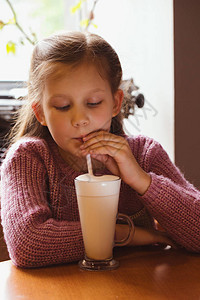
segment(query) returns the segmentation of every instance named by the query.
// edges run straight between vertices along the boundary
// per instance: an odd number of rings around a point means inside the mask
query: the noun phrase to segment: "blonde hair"
[[[31,61],[28,84],[27,82],[28,92],[27,99],[19,112],[17,120],[12,130],[11,134],[12,142],[14,142],[23,136],[32,136],[45,137],[48,133],[47,127],[43,126],[37,121],[32,108],[32,103],[37,103],[39,104],[42,98],[43,89],[45,80],[55,72],[58,68],[59,64],[66,64],[74,67],[85,61],[95,64],[100,75],[108,80],[113,94],[116,92],[120,85],[122,77],[122,68],[118,56],[113,48],[104,39],[97,35],[89,33],[73,32],[66,33],[62,33],[51,36],[39,42],[34,48]],[[123,133],[122,124],[122,118],[121,113],[112,119],[111,132],[115,134],[119,134]]]

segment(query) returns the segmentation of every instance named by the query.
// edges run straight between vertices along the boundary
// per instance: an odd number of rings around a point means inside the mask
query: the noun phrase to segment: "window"
[[[34,40],[34,33],[40,39],[54,32],[65,28],[65,24],[66,0],[36,0],[32,1],[22,0],[10,0],[11,5],[12,4],[17,15],[17,21],[31,40]],[[11,24],[3,27],[0,31],[0,80],[26,80],[28,72],[33,45],[29,42],[16,26]],[[0,20],[4,23],[13,22],[13,14],[7,0],[0,0]],[[11,52],[7,54],[6,45],[10,40],[16,47],[16,52],[13,54],[11,45]]]
[[[145,98],[148,102],[144,109],[138,111],[135,117],[131,118],[131,122],[127,123],[128,132],[132,134],[143,134],[151,137],[160,142],[168,152],[172,160],[174,159],[174,75],[173,52],[173,0],[155,0],[151,1],[143,0],[99,0],[95,10],[95,16],[94,23],[99,27],[90,26],[90,31],[98,34],[105,38],[116,50],[121,61],[125,80],[133,77],[135,84],[140,87],[140,91],[144,94]],[[92,7],[94,0],[81,0],[84,5],[84,9],[73,15],[70,14],[70,8],[80,2],[80,0],[10,0],[15,7],[18,15],[20,24],[29,32],[29,26],[41,38],[61,29],[74,30],[81,30],[80,23],[80,19],[87,17],[87,13]],[[26,47],[19,45],[15,56],[11,53],[7,55],[4,47],[6,42],[11,36],[15,41],[19,42],[19,33],[11,26],[0,31],[0,80],[26,80],[29,67],[32,46],[26,42]],[[5,0],[0,0],[0,21],[3,17],[6,22],[12,15]]]

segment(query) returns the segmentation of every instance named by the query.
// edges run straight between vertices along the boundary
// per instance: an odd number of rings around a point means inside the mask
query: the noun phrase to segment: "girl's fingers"
[[[141,227],[137,227],[136,225],[135,229],[135,233],[133,238],[132,245],[136,246],[141,245],[151,244],[155,244],[159,243],[160,244],[164,244],[172,246],[174,248],[176,248],[176,246],[174,242],[165,234],[167,233],[160,232],[156,230],[152,229],[148,229]]]
[[[105,141],[110,142],[112,141],[117,143],[117,142],[121,143],[125,143],[126,145],[126,141],[123,137],[117,136],[105,131],[100,131],[98,132],[94,132],[83,138],[84,144],[82,145],[88,146],[94,143],[101,141]]]
[[[113,135],[106,131],[95,131],[97,132],[93,132],[84,137],[83,140],[85,142],[90,139],[95,137],[99,139],[102,139],[109,135]]]
[[[86,148],[82,149],[81,148],[82,153],[86,155],[86,154],[90,153],[91,154],[97,154],[106,155],[106,154],[118,160],[117,157],[119,158],[123,156],[120,155],[124,155],[126,152],[124,148],[124,145],[117,143],[118,144],[111,142],[102,142],[101,140],[101,142],[94,144]]]
[[[119,176],[120,174],[119,169],[117,165],[113,159],[109,155],[105,155],[91,154],[91,157],[97,160],[102,162],[106,167],[106,168],[110,170],[112,174]]]
[[[92,145],[92,146],[86,149],[81,149],[82,153],[87,154],[87,153],[94,154],[108,155],[112,157],[114,157],[116,155],[116,151],[120,151],[114,147],[106,145],[107,146],[98,145],[100,146],[96,145]]]
[[[119,150],[122,149],[126,149],[126,147],[128,147],[127,141],[123,138],[121,137],[117,137],[109,133],[105,132],[99,132],[98,134],[96,133],[91,134],[89,139],[83,143],[80,147],[81,150],[86,149],[89,151],[100,147],[113,147]]]
[[[108,141],[100,140],[102,141],[97,141],[93,143],[92,142],[88,145],[89,144],[83,145],[81,146],[80,149],[91,150],[101,147],[106,147],[104,148],[111,147],[115,148],[119,150],[123,148],[124,148],[125,145],[122,143],[112,141]]]

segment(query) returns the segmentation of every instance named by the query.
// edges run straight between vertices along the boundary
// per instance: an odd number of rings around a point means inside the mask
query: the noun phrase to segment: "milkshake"
[[[85,250],[85,259],[79,262],[80,269],[89,270],[109,270],[116,269],[119,265],[119,263],[113,259],[113,249],[114,245],[122,246],[127,244],[131,238],[134,227],[132,220],[128,216],[121,214],[117,214],[118,210],[119,192],[120,191],[121,179],[117,176],[112,175],[94,176],[93,173],[91,159],[90,155],[87,155],[88,174],[84,174],[75,178],[75,185],[79,211],[81,225]],[[116,218],[123,220],[125,219],[129,226],[129,233],[127,237],[120,241],[114,241]]]
[[[116,219],[118,208],[118,203],[121,178],[112,175],[96,176],[88,174],[78,176],[75,180],[75,182],[78,204],[81,224],[86,256],[92,260],[104,260],[112,258]]]

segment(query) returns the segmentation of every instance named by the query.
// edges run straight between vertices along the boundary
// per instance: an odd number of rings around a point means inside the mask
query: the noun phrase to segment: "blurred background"
[[[27,92],[23,85],[27,81],[31,53],[35,42],[51,34],[61,30],[77,30],[82,31],[86,30],[100,35],[110,43],[119,55],[123,70],[123,79],[133,79],[135,85],[139,88],[136,92],[144,94],[145,99],[145,106],[141,109],[136,108],[135,115],[125,120],[126,133],[134,135],[142,134],[156,139],[165,148],[173,162],[177,164],[187,178],[200,189],[200,137],[199,130],[200,126],[199,115],[200,111],[199,82],[200,56],[200,0],[81,0],[33,0],[0,0],[0,109],[2,150],[5,133],[10,125],[12,114],[21,105],[23,96]]]

